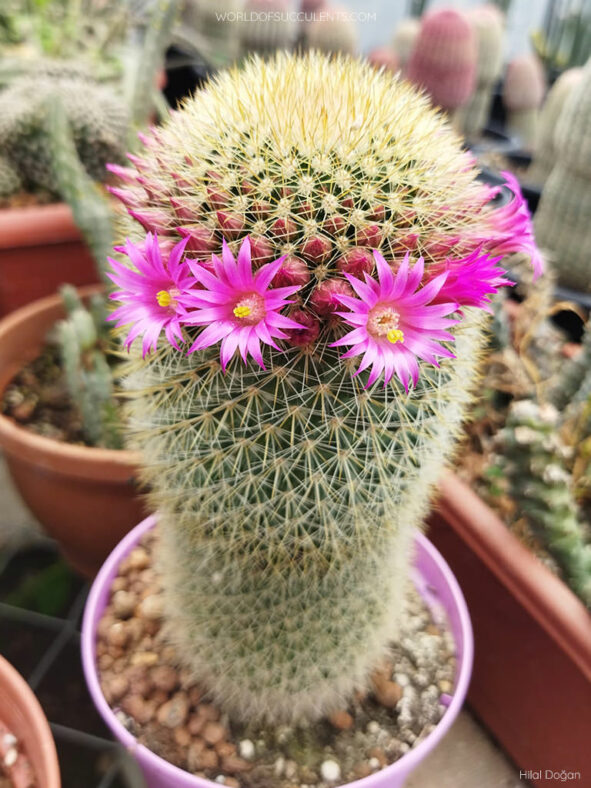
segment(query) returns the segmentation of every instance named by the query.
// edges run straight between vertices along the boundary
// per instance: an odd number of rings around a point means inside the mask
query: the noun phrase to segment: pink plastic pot
[[[456,644],[457,663],[454,693],[450,696],[442,696],[442,702],[448,707],[441,721],[426,739],[395,763],[368,777],[349,784],[350,788],[400,788],[413,770],[438,744],[454,722],[463,704],[470,678],[473,658],[473,636],[468,610],[457,581],[443,558],[426,537],[417,533],[415,540],[415,554],[413,581],[421,595],[432,609],[436,622],[446,616]],[[218,788],[216,783],[191,775],[159,757],[137,741],[133,735],[123,727],[107,703],[100,688],[95,661],[96,629],[108,600],[111,584],[122,561],[137,544],[143,535],[155,525],[157,519],[152,515],[134,528],[111,553],[94,581],[87,601],[82,630],[82,661],[89,690],[98,710],[116,738],[123,744],[137,760],[145,776],[149,788]]]

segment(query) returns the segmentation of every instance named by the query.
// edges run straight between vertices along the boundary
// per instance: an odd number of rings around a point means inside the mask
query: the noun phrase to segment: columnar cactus
[[[558,154],[554,139],[557,125],[566,101],[572,90],[582,77],[583,72],[582,68],[572,68],[562,73],[549,91],[541,111],[538,122],[532,163],[527,174],[528,179],[535,183],[544,184],[556,161]]]
[[[589,133],[591,126],[591,59],[585,67],[582,77],[570,92],[557,125],[555,135],[556,162],[544,186],[536,217],[536,236],[539,244],[551,253],[560,283],[564,286],[591,293],[591,264],[589,254],[591,246],[591,144]]]
[[[392,41],[392,49],[397,56],[402,70],[405,71],[408,62],[420,30],[420,21],[415,18],[406,18],[400,22],[395,31]]]
[[[503,88],[503,100],[507,113],[507,126],[509,133],[515,137],[524,148],[530,149],[534,147],[536,134],[539,110],[543,101],[546,87],[544,73],[541,63],[535,55],[523,55],[515,57],[509,64],[506,73]]]
[[[571,453],[558,435],[559,413],[551,404],[540,405],[530,400],[522,400],[512,404],[505,429],[500,434],[499,445],[502,451],[501,466],[508,478],[510,494],[517,504],[519,512],[524,515],[529,524],[561,566],[570,585],[591,608],[591,540],[580,520],[580,516],[572,487],[572,478],[565,465]]]
[[[377,69],[383,68],[393,73],[400,71],[400,63],[398,57],[391,47],[378,47],[370,52],[368,56],[368,62]]]
[[[467,17],[475,32],[477,43],[476,87],[472,96],[460,111],[461,125],[464,135],[471,139],[477,138],[481,133],[489,118],[493,96],[493,90],[503,68],[503,52],[504,30],[502,17],[494,6],[480,6],[467,13]]]
[[[237,16],[244,9],[244,0],[185,0],[180,22],[174,31],[173,39],[181,48],[196,52],[215,68],[223,68],[236,61],[240,54],[240,34]]]
[[[445,120],[411,86],[360,61],[311,54],[301,58],[280,54],[270,61],[251,60],[242,69],[225,72],[146,138],[146,150],[119,173],[127,183],[120,195],[147,233],[130,221],[122,256],[113,261],[117,325],[131,325],[126,346],[142,335],[144,361],[136,351],[128,374],[130,444],[141,450],[152,504],[159,514],[159,557],[166,602],[167,632],[187,668],[235,718],[282,720],[314,719],[339,707],[356,687],[362,687],[395,634],[415,531],[427,511],[432,488],[460,430],[484,339],[482,305],[506,281],[497,263],[506,252],[529,248],[539,268],[522,198],[495,212],[490,205],[491,189],[476,180],[477,172]]]
[[[347,9],[339,6],[324,6],[313,20],[304,24],[303,31],[303,37],[302,44],[305,49],[317,50],[326,53],[338,53],[355,55],[359,49],[358,32],[355,22],[349,19]]]
[[[83,78],[62,76],[35,75],[18,79],[0,94],[0,149],[8,162],[18,174],[24,186],[30,189],[45,189],[59,197],[47,141],[46,124],[47,108],[55,98],[60,101],[71,127],[78,155],[89,175],[95,180],[103,180],[107,173],[105,166],[108,161],[122,161],[126,148],[128,117],[124,105],[108,88]]]
[[[270,55],[279,50],[291,50],[296,34],[296,27],[289,15],[289,3],[284,0],[249,0],[245,7],[245,17],[247,21],[241,26],[240,37],[242,56],[252,52],[263,56]]]
[[[477,53],[475,36],[470,24],[464,15],[452,9],[443,9],[430,12],[425,15],[406,70],[406,77],[416,85],[425,88],[434,103],[452,113],[468,101],[473,92],[475,85]]]
[[[581,350],[578,355],[564,363],[561,374],[560,379],[550,393],[550,399],[557,409],[561,411],[575,398],[577,404],[586,401],[591,394],[591,324],[587,323],[585,329],[581,345]]]
[[[114,397],[112,373],[103,351],[108,339],[105,335],[105,311],[103,299],[99,296],[92,297],[88,311],[79,299],[74,288],[66,286],[62,289],[62,296],[68,318],[57,323],[57,332],[63,366],[68,390],[81,415],[84,435],[91,445],[109,448],[120,448],[122,444],[120,419]]]

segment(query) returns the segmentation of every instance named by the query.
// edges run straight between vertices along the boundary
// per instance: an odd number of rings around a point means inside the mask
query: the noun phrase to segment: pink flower
[[[351,347],[342,357],[347,358],[364,354],[356,374],[372,366],[366,386],[371,386],[383,372],[385,386],[395,373],[408,392],[409,379],[416,385],[419,375],[417,357],[438,366],[437,356],[454,357],[452,352],[440,345],[440,341],[451,341],[455,338],[446,329],[457,321],[444,318],[459,307],[455,302],[430,304],[444,286],[448,273],[442,273],[421,287],[424,270],[423,258],[419,258],[413,268],[409,268],[408,252],[395,275],[381,254],[376,251],[374,255],[379,282],[365,274],[365,283],[347,273],[345,274],[360,299],[344,295],[338,296],[339,301],[351,311],[336,313],[355,329],[331,345],[336,346],[350,345]]]
[[[163,329],[169,344],[180,350],[177,340],[183,340],[180,324],[181,310],[179,306],[179,296],[193,284],[187,264],[181,260],[188,239],[184,239],[167,252],[159,244],[157,236],[148,233],[140,248],[128,240],[123,247],[116,247],[116,251],[126,254],[136,270],[131,269],[111,258],[109,262],[114,272],[107,275],[121,289],[112,293],[110,298],[123,303],[111,315],[109,320],[115,320],[117,327],[132,324],[124,343],[128,350],[138,336],[143,335],[142,347],[143,357],[156,348],[159,337]],[[163,260],[163,253],[169,256]]]
[[[510,203],[489,213],[490,227],[482,236],[473,239],[479,244],[484,244],[486,249],[497,255],[503,256],[514,253],[522,252],[529,256],[534,270],[534,279],[542,274],[544,267],[543,259],[536,245],[533,230],[530,211],[525,200],[522,195],[518,180],[510,172],[501,172],[506,180],[506,185],[515,194]]]
[[[206,326],[191,347],[189,353],[206,348],[221,340],[220,362],[224,371],[237,349],[246,364],[249,353],[264,370],[260,342],[279,349],[273,339],[286,339],[288,335],[281,329],[300,329],[305,327],[281,314],[280,310],[291,302],[285,298],[300,289],[299,285],[269,289],[270,284],[282,265],[284,257],[262,266],[253,276],[250,241],[248,237],[242,242],[236,261],[224,240],[221,260],[213,255],[214,273],[198,262],[188,262],[192,273],[203,289],[195,289],[183,298],[183,305],[190,310],[182,322],[188,324]]]
[[[490,311],[488,305],[490,301],[488,295],[496,293],[500,287],[513,285],[515,283],[505,277],[506,271],[497,265],[503,256],[492,258],[479,248],[467,256],[460,259],[447,259],[443,265],[443,269],[447,274],[447,279],[431,303],[455,302],[462,306],[474,306]]]

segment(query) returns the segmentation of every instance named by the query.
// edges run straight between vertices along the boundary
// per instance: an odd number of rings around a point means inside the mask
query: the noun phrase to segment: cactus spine
[[[460,109],[460,116],[461,126],[466,137],[473,140],[480,135],[489,118],[495,84],[499,78],[503,67],[503,48],[504,30],[502,18],[495,7],[482,6],[468,13],[467,17],[473,27],[477,41],[477,58],[476,87],[474,92],[465,106]]]
[[[433,103],[452,113],[468,101],[475,87],[476,65],[477,56],[475,35],[469,22],[462,14],[452,9],[434,10],[425,15],[416,42],[406,69],[406,77],[416,85],[424,88],[431,97]]]
[[[591,293],[591,267],[589,259],[589,250],[591,243],[591,145],[588,131],[591,126],[591,59],[585,67],[582,77],[571,90],[559,119],[555,134],[556,161],[544,187],[535,220],[536,237],[539,245],[550,251],[561,285]]]
[[[545,90],[545,78],[541,62],[533,55],[522,55],[514,58],[508,65],[503,88],[503,101],[507,111],[507,127],[511,135],[515,136],[522,146],[529,149],[534,148],[539,110],[543,102]]]
[[[528,399],[512,404],[505,429],[500,433],[500,442],[503,452],[501,464],[508,478],[510,493],[533,530],[539,535],[562,568],[570,585],[591,608],[591,541],[588,533],[580,521],[580,516],[572,488],[572,478],[564,463],[571,453],[562,442],[557,432],[559,425],[559,413],[551,404],[539,405]]]
[[[461,427],[484,338],[482,310],[466,309],[466,320],[454,327],[456,360],[444,359],[439,368],[426,367],[409,395],[399,383],[363,390],[363,382],[329,345],[333,334],[328,320],[314,346],[269,353],[267,371],[233,361],[223,375],[217,347],[187,355],[162,343],[146,364],[134,357],[128,377],[130,444],[141,450],[153,508],[159,512],[161,565],[169,636],[186,666],[235,717],[278,721],[318,717],[339,707],[356,687],[362,687],[394,635],[408,570],[413,531],[425,515],[432,487]],[[188,255],[207,260],[225,235],[234,253],[248,234],[255,260],[262,262],[289,253],[291,275],[308,274],[299,309],[306,311],[326,304],[317,296],[321,285],[343,282],[341,265],[352,250],[357,263],[368,247],[379,248],[392,259],[403,256],[406,243],[432,267],[442,260],[437,242],[443,211],[448,232],[468,243],[473,233],[487,232],[489,193],[479,184],[447,122],[408,85],[362,62],[313,54],[301,59],[281,54],[267,63],[256,59],[220,75],[161,128],[152,130],[144,154],[134,161],[143,193],[132,213],[166,245],[186,234]]]

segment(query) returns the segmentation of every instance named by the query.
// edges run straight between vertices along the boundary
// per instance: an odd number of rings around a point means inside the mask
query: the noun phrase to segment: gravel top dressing
[[[233,788],[331,788],[369,775],[396,761],[430,733],[442,717],[453,686],[455,663],[453,637],[434,624],[432,615],[413,587],[409,591],[398,639],[381,668],[372,675],[370,693],[356,695],[350,706],[307,726],[248,726],[231,722],[177,664],[174,649],[163,640],[160,631],[163,606],[158,575],[151,566],[151,554],[158,535],[149,534],[122,563],[112,585],[110,601],[98,626],[97,657],[101,686],[107,700],[124,726],[157,755],[196,775]]]
[[[37,784],[31,764],[27,755],[23,751],[20,743],[16,736],[0,720],[0,788],[35,788]]]

